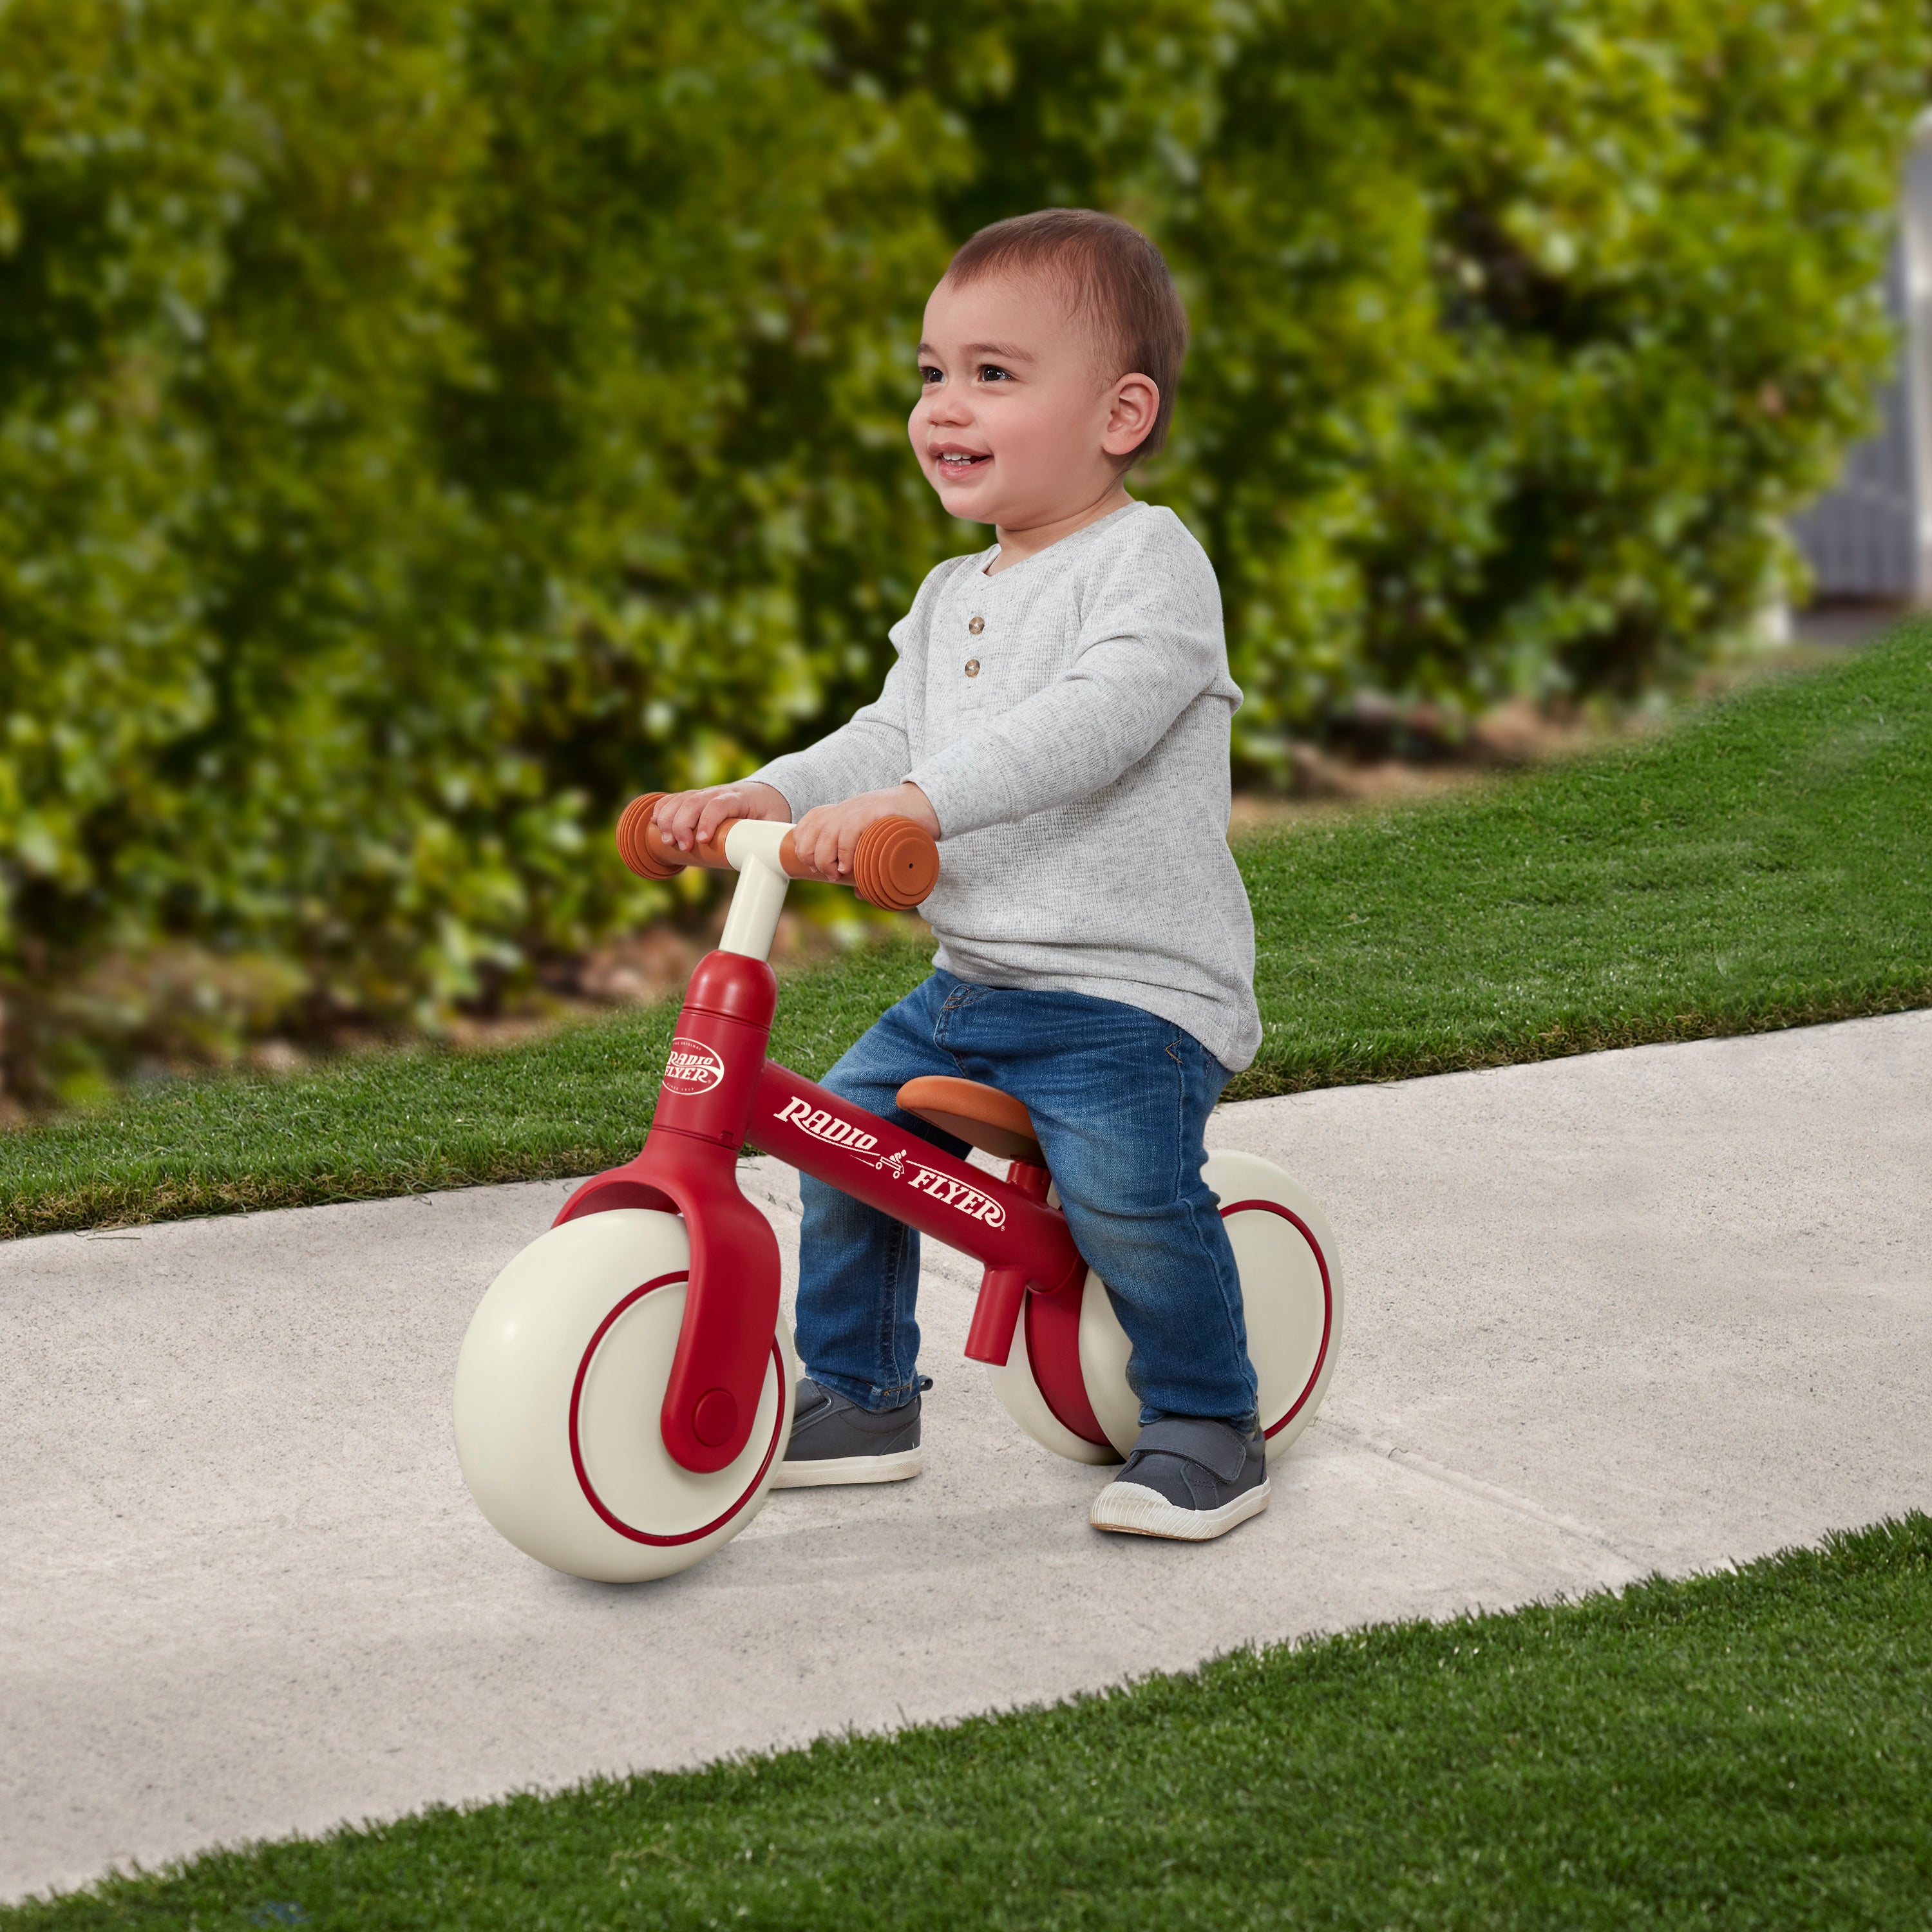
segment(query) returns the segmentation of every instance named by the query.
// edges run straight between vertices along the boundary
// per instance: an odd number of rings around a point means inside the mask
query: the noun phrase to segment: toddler
[[[914,1134],[963,1153],[964,1145],[896,1106],[897,1089],[916,1076],[952,1074],[998,1087],[1028,1107],[1081,1254],[1104,1281],[1132,1349],[1128,1373],[1144,1424],[1132,1455],[1091,1507],[1096,1528],[1205,1540],[1265,1508],[1269,1491],[1234,1258],[1203,1169],[1204,1123],[1226,1082],[1258,1048],[1251,911],[1228,845],[1229,722],[1241,696],[1228,671],[1216,581],[1205,554],[1174,513],[1130,497],[1125,473],[1165,441],[1187,340],[1185,311],[1156,248],[1127,224],[1085,210],[1050,210],[984,228],[959,250],[926,306],[910,440],[948,513],[994,527],[993,548],[938,566],[890,635],[898,653],[878,700],[808,750],[774,760],[745,782],[667,796],[656,822],[684,850],[735,817],[796,820],[797,854],[823,874],[849,875],[858,835],[880,817],[904,815],[944,841],[940,881],[923,909],[939,941],[932,976],[884,1016],[826,1076],[825,1086]],[[919,1236],[882,1214],[806,1177],[796,1338],[804,1372],[780,1486],[898,1480],[920,1468]]]

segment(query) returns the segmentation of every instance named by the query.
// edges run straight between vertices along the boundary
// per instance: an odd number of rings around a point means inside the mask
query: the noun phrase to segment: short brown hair
[[[1078,315],[1094,322],[1118,361],[1117,373],[1143,373],[1155,383],[1160,394],[1157,415],[1148,434],[1126,458],[1122,469],[1158,453],[1166,442],[1189,337],[1186,311],[1160,250],[1136,228],[1113,216],[1084,208],[1051,208],[989,224],[974,234],[953,256],[944,279],[962,286],[994,274],[1044,273],[1061,281]]]

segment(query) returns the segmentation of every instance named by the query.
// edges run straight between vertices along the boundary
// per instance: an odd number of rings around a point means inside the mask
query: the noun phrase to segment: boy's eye
[[[931,365],[922,365],[920,371],[922,383],[928,386],[936,385],[943,380],[942,372],[936,367]]]
[[[982,380],[998,382],[1010,380],[1010,373],[998,365],[982,364],[978,373]]]

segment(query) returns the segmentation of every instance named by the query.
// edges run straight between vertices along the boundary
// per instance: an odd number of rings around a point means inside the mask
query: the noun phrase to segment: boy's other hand
[[[799,821],[792,839],[798,858],[824,878],[850,880],[854,856],[859,836],[871,824],[890,816],[908,818],[937,839],[940,835],[940,821],[922,790],[908,782],[895,788],[863,794],[840,803],[814,808]]]
[[[665,795],[656,806],[652,818],[661,832],[684,852],[712,839],[722,826],[740,818],[784,822],[791,816],[788,801],[773,787],[758,782],[743,782]]]

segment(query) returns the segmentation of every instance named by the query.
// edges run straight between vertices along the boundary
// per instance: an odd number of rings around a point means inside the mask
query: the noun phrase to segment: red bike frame
[[[563,1205],[556,1223],[609,1209],[638,1207],[679,1212],[687,1223],[691,1251],[687,1304],[662,1413],[662,1439],[675,1460],[696,1473],[724,1468],[743,1450],[755,1415],[778,1312],[780,1261],[770,1225],[738,1187],[736,1163],[748,1142],[982,1263],[985,1270],[966,1348],[970,1358],[1004,1364],[1024,1312],[1029,1362],[1048,1407],[1072,1433],[1096,1445],[1106,1442],[1087,1396],[1077,1351],[1080,1304],[1087,1272],[1060,1210],[1048,1204],[1046,1170],[1015,1161],[1003,1180],[806,1080],[766,1058],[776,1002],[776,978],[764,961],[720,950],[700,962],[686,994],[649,1137],[634,1160],[584,1182]]]

